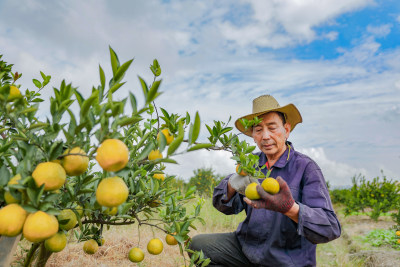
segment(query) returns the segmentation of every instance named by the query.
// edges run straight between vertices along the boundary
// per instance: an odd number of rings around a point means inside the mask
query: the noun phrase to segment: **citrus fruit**
[[[118,206],[126,201],[128,197],[129,192],[128,188],[122,178],[118,177],[107,177],[109,178],[102,179],[97,188],[96,193],[96,198],[98,203],[103,206],[108,207],[114,207]]]
[[[400,239],[399,240],[398,238],[397,243],[400,244]]]
[[[80,155],[70,155],[63,157],[62,161],[62,165],[68,175],[73,176],[79,175],[83,173],[87,170],[89,162],[89,158],[86,155],[85,151],[83,150],[79,147],[76,147],[71,149],[67,149],[63,154],[63,155],[70,154],[82,154]]]
[[[103,246],[105,244],[105,240],[106,239],[102,238],[100,240],[100,246]]]
[[[85,241],[85,242],[83,246],[83,251],[87,254],[94,254],[98,249],[98,243],[93,239],[92,239]]]
[[[51,252],[58,252],[62,251],[65,247],[67,243],[67,239],[65,234],[63,232],[59,232],[45,240],[44,244],[46,249]]]
[[[129,158],[129,152],[128,148],[121,140],[117,139],[106,139],[102,143],[97,150],[96,159],[99,164],[104,170],[109,171],[115,172],[120,170],[124,168],[128,162]]]
[[[27,213],[20,205],[16,204],[10,204],[0,209],[0,235],[2,235],[10,237],[16,236],[21,233],[22,230],[27,216]]]
[[[152,176],[156,179],[160,179],[158,180],[164,181],[165,177],[166,176],[162,173],[157,173]]]
[[[38,164],[34,171],[33,170],[32,176],[35,181],[37,186],[39,187],[43,184],[45,185],[44,190],[49,191],[56,190],[60,188],[64,185],[66,178],[66,173],[64,169],[60,164],[51,162],[45,162]]]
[[[8,183],[8,185],[12,185],[20,183],[19,182],[20,179],[21,181],[21,175],[19,174],[17,174],[11,178]]]
[[[160,136],[160,134],[163,134],[165,136],[167,143],[168,146],[174,139],[173,135],[171,135],[168,129],[163,129],[162,131],[161,129],[161,133],[160,131],[157,136],[157,140],[159,140]]]
[[[178,243],[178,242],[175,238],[175,237],[169,234],[167,234],[165,239],[167,244],[170,245],[177,245]]]
[[[268,177],[270,178],[266,178],[261,184],[262,188],[267,192],[271,194],[275,194],[279,192],[280,188],[278,181],[276,179],[272,178]]]
[[[118,207],[114,207],[110,208],[107,208],[105,211],[105,213],[112,216],[116,215],[118,211]]]
[[[142,250],[140,248],[134,247],[129,252],[129,256],[128,256],[130,261],[135,263],[140,262],[144,259],[144,254]]]
[[[247,176],[247,173],[243,170],[242,169],[239,173],[239,170],[240,164],[237,164],[236,169],[236,173],[237,173],[242,176]]]
[[[149,161],[150,160],[154,160],[158,159],[163,158],[163,156],[159,150],[151,150],[151,151],[148,156]]]
[[[37,212],[29,214],[27,218],[23,227],[23,234],[25,238],[29,241],[34,242],[40,242],[45,240],[49,238],[58,232],[59,225],[57,220],[55,216],[46,213],[42,211],[37,211]]]
[[[396,235],[399,236],[400,236],[400,231],[396,231]]]
[[[4,199],[7,204],[18,203],[19,201],[18,199],[14,198],[14,196],[8,191],[7,190],[4,194]]]
[[[10,90],[7,100],[8,101],[12,102],[13,101],[17,99],[22,97],[22,95],[19,89],[15,86],[10,86]]]
[[[161,240],[157,238],[153,238],[155,239],[151,239],[147,245],[147,249],[150,254],[157,255],[161,253],[163,249],[163,244]]]
[[[261,199],[260,198],[260,196],[257,191],[256,187],[258,184],[254,182],[248,185],[245,190],[245,195],[248,199],[253,200]]]
[[[60,228],[67,231],[75,227],[77,223],[77,218],[75,213],[70,209],[63,209],[57,217],[60,225]],[[60,222],[63,221],[65,220],[69,220],[63,224]]]

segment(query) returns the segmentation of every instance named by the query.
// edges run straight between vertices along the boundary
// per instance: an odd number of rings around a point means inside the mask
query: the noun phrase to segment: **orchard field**
[[[74,85],[63,80],[59,86],[53,86],[50,99],[43,99],[42,92],[50,82],[51,76],[39,71],[41,77],[32,79],[32,86],[27,88],[17,83],[22,74],[12,69],[13,65],[0,59],[0,239],[3,247],[5,238],[17,237],[18,248],[5,256],[12,258],[11,266],[185,266],[206,266],[209,262],[202,253],[188,250],[191,237],[199,233],[234,231],[244,217],[244,213],[234,216],[224,216],[211,206],[211,197],[214,186],[223,178],[209,169],[197,169],[188,183],[165,171],[167,164],[177,164],[174,156],[205,149],[228,151],[237,163],[231,170],[261,178],[268,178],[258,169],[253,169],[259,158],[251,153],[256,149],[231,131],[230,122],[214,121],[214,125],[205,125],[208,137],[200,138],[201,121],[199,112],[188,111],[184,114],[169,113],[167,108],[158,107],[156,100],[161,94],[161,67],[156,59],[149,67],[154,79],[148,83],[139,77],[139,89],[128,93],[120,100],[114,93],[123,88],[125,75],[133,61],[120,62],[115,51],[110,47],[111,74],[106,74],[99,65],[99,85],[93,86],[90,95],[84,95]],[[399,184],[385,177],[369,180],[355,175],[352,188],[330,190],[332,199],[343,228],[342,237],[330,243],[318,246],[318,266],[399,266],[400,212]],[[256,118],[250,121],[242,120],[245,129],[259,122]],[[142,94],[142,99],[137,96],[138,91]],[[4,263],[0,256],[0,265]]]

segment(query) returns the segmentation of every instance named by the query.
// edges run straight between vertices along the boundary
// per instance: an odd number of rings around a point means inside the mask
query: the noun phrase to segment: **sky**
[[[326,180],[333,186],[349,186],[354,175],[362,174],[368,179],[384,175],[389,179],[400,180],[400,3],[396,0],[297,0],[183,1],[75,0],[46,1],[32,0],[0,0],[0,53],[7,62],[14,64],[13,70],[24,74],[20,80],[21,88],[34,88],[32,79],[41,77],[39,71],[52,76],[51,84],[43,90],[43,98],[49,98],[53,93],[52,86],[58,88],[63,79],[77,87],[86,98],[90,94],[92,86],[99,84],[98,65],[102,66],[109,80],[111,76],[109,45],[115,50],[121,62],[135,58],[125,78],[126,84],[116,93],[116,98],[123,99],[131,90],[143,104],[138,74],[151,84],[152,76],[149,67],[155,58],[161,64],[163,80],[160,89],[163,93],[156,101],[157,106],[179,114],[199,112],[203,123],[212,125],[214,120],[226,121],[232,116],[231,127],[237,118],[251,113],[253,98],[270,93],[282,106],[292,102],[300,110],[303,120],[290,135],[289,139],[296,150],[311,157],[321,168]],[[166,167],[168,172],[188,181],[196,168],[211,168],[221,176],[234,172],[235,164],[229,152],[199,151],[176,157],[180,164]],[[203,125],[199,141],[206,141],[207,131]],[[252,139],[241,135],[240,138],[254,144]],[[41,116],[48,114],[46,109]]]

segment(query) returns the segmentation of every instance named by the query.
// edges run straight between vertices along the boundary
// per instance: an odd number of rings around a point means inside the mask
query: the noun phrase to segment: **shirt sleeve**
[[[303,236],[312,243],[316,244],[321,243],[326,243],[339,237],[341,233],[341,226],[333,209],[328,190],[320,168],[314,163],[308,165],[305,171],[304,183],[302,195],[302,199],[299,204],[299,210],[298,233]]]
[[[240,213],[244,208],[246,204],[243,200],[243,196],[236,192],[228,202],[224,203],[227,199],[228,183],[229,178],[233,175],[231,174],[226,177],[214,188],[213,199],[213,206],[218,210],[223,213],[227,215]]]

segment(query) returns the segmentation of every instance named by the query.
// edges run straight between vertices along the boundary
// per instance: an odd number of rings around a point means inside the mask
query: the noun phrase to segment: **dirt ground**
[[[375,267],[400,267],[400,251],[397,251],[390,247],[373,247],[363,243],[360,240],[363,236],[368,234],[371,230],[378,229],[391,229],[394,223],[390,217],[380,217],[378,221],[376,222],[372,220],[366,215],[359,215],[355,216],[347,216],[349,217],[340,216],[339,219],[342,223],[342,239],[347,246],[349,259],[354,262],[361,262],[360,266]]]

